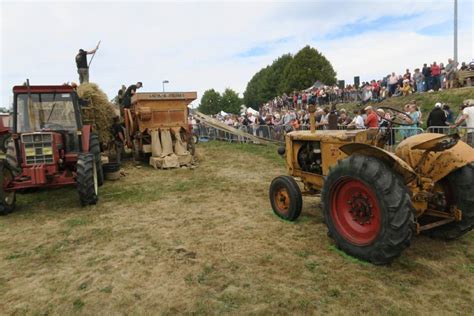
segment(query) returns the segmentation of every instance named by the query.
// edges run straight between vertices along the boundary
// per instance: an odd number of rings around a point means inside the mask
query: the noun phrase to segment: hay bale
[[[100,142],[105,143],[109,142],[113,138],[112,131],[113,117],[116,116],[113,104],[109,100],[106,94],[99,88],[97,84],[91,83],[85,83],[80,85],[77,89],[78,96],[82,99],[89,101],[89,106],[82,108],[82,116],[84,124],[91,124],[94,132],[98,133]]]

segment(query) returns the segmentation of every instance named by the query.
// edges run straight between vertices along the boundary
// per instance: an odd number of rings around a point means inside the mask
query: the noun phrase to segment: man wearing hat
[[[445,112],[442,108],[442,104],[438,101],[435,105],[434,109],[429,113],[427,120],[427,127],[443,127],[447,126],[447,117]],[[430,129],[434,132],[439,133],[443,133],[443,129],[441,128],[435,129],[437,128],[434,128]]]
[[[86,51],[82,49],[79,49],[79,51],[75,58],[79,76],[79,78],[80,84],[89,82],[89,68],[87,60],[87,55],[90,54],[94,54],[98,49],[98,45],[96,48],[90,51]]]
[[[364,123],[366,128],[378,128],[378,119],[377,115],[374,111],[372,107],[373,106],[368,106],[364,109],[367,115],[367,118],[366,118]]]

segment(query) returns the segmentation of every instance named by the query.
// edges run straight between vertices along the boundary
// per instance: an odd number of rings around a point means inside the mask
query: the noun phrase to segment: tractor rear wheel
[[[5,134],[0,137],[0,148],[3,153],[5,153],[7,152],[8,144],[9,143],[11,139],[11,135],[9,134]]]
[[[434,228],[428,232],[430,236],[436,238],[440,238],[448,240],[453,240],[465,234],[474,228],[474,164],[471,163],[449,174],[447,178],[449,186],[450,192],[458,209],[462,210],[462,217],[461,221],[453,222]]]
[[[5,157],[8,164],[8,165],[14,169],[16,169],[18,168],[18,164],[17,159],[15,146],[13,140],[10,139],[10,140],[7,145],[7,149]]]
[[[7,162],[4,160],[0,160],[0,182],[1,186],[0,191],[0,215],[6,215],[10,213],[15,209],[16,203],[16,191],[7,192],[3,189],[13,180],[13,174],[11,170],[6,166]]]
[[[358,155],[354,155],[340,161],[329,173],[323,186],[321,199],[323,206],[325,221],[329,231],[329,235],[334,239],[336,246],[352,256],[377,264],[387,264],[400,255],[403,250],[409,246],[414,232],[414,213],[409,194],[401,178],[382,162],[376,158]]]
[[[284,220],[293,221],[299,217],[302,207],[302,196],[300,188],[294,179],[289,176],[279,176],[273,180],[270,186],[269,195],[272,208],[275,214]]]
[[[94,154],[90,153],[81,153],[78,157],[77,165],[76,169],[77,177],[77,188],[79,195],[81,205],[84,206],[96,204],[98,200],[98,180],[97,165],[95,162]]]
[[[91,133],[90,137],[89,150],[94,156],[95,161],[96,165],[98,180],[98,185],[99,187],[103,185],[104,181],[104,177],[101,158],[101,154],[100,143],[98,135],[95,133]]]

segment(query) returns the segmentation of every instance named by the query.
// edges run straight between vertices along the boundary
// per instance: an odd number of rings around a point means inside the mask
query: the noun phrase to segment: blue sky
[[[32,2],[0,0],[0,88],[2,107],[11,103],[11,87],[29,78],[32,84],[56,84],[78,80],[73,58],[79,48],[92,49],[100,39],[102,44],[94,59],[91,70],[91,81],[98,83],[111,99],[122,84],[128,85],[138,81],[144,81],[144,91],[160,91],[162,80],[169,80],[168,91],[197,91],[200,96],[206,89],[214,88],[222,92],[227,86],[241,93],[254,73],[285,53],[295,53],[307,44],[315,47],[330,60],[340,79],[352,82],[354,76],[361,76],[362,81],[378,78],[393,71],[399,73],[431,61],[446,62],[453,54],[453,0],[421,1],[408,0],[390,1],[356,0],[275,2],[271,1],[132,1],[90,1]],[[468,62],[474,57],[473,22],[473,3],[469,0],[459,0],[459,58]]]

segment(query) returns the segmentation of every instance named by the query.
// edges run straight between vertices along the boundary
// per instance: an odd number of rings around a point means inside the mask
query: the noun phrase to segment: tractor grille
[[[34,164],[49,164],[54,162],[52,143],[53,138],[51,133],[35,133],[33,134],[24,134],[21,136],[23,144],[25,148],[25,157],[27,165]]]

